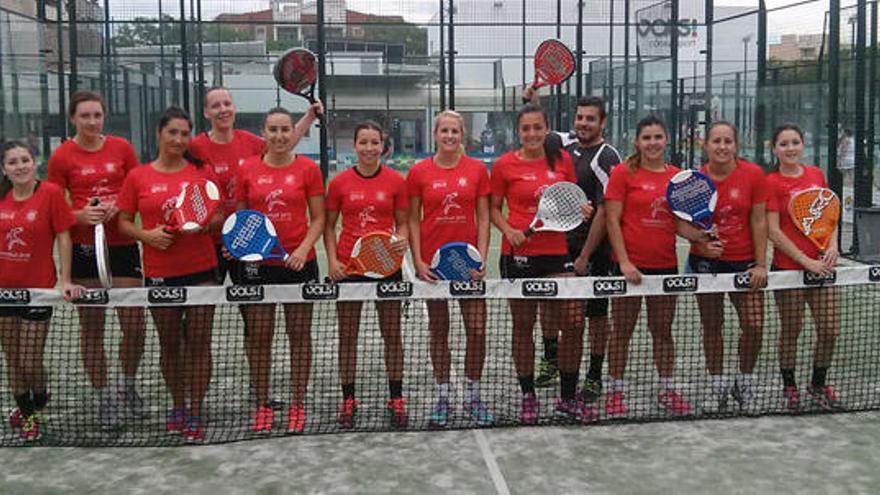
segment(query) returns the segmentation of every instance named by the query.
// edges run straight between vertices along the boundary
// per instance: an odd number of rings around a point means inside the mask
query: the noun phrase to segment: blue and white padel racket
[[[683,170],[672,177],[667,187],[666,196],[669,207],[676,216],[684,220],[692,223],[708,231],[712,226],[712,217],[717,201],[717,191],[710,178],[701,172],[693,170]]]
[[[441,280],[460,281],[472,280],[470,270],[479,270],[482,265],[482,258],[477,248],[470,244],[463,242],[451,242],[443,245],[435,252],[429,269]]]
[[[222,231],[222,240],[227,251],[235,258],[247,262],[260,261],[270,259],[286,259],[288,256],[279,241],[273,224],[264,214],[251,210],[240,210],[230,215],[224,223]]]

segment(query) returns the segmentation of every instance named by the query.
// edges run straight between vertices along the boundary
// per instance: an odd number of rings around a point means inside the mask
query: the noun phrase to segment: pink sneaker
[[[20,428],[23,422],[23,418],[21,412],[21,411],[18,407],[14,407],[10,412],[8,416],[8,422],[10,427],[14,429]]]
[[[191,416],[187,418],[187,424],[186,428],[183,432],[183,438],[186,443],[198,443],[204,440],[205,434],[205,428],[204,423],[198,416]]]
[[[186,426],[186,414],[184,409],[172,409],[167,413],[166,420],[166,432],[171,433],[182,433]]]
[[[265,405],[260,405],[252,415],[252,431],[256,433],[270,433],[273,427],[274,415],[274,411]]]
[[[783,405],[787,410],[792,411],[798,411],[800,408],[800,401],[798,389],[794,386],[786,386],[783,390]]]
[[[337,421],[340,428],[345,429],[350,429],[354,427],[358,406],[358,401],[353,398],[346,398],[341,406],[340,405]]]
[[[391,420],[392,427],[401,429],[406,428],[408,424],[408,415],[406,409],[406,400],[401,398],[388,399],[386,406],[386,411]]]
[[[19,435],[21,440],[28,442],[38,440],[40,437],[40,425],[42,418],[41,412],[36,412],[30,416],[25,418],[23,416],[19,429]]]
[[[300,404],[292,403],[289,410],[288,419],[287,433],[292,434],[298,434],[303,433],[306,421],[306,413],[304,407]]]
[[[834,390],[831,386],[815,387],[811,385],[808,388],[808,393],[811,399],[821,407],[826,410],[831,411],[842,409],[842,406]]]
[[[624,393],[620,391],[614,391],[606,395],[605,412],[608,417],[626,417],[628,413],[628,409],[625,403],[624,397]]]
[[[673,415],[678,416],[688,415],[692,413],[692,409],[689,403],[682,398],[675,390],[669,389],[658,394],[658,402],[665,410]]]
[[[521,406],[520,419],[521,423],[527,425],[533,425],[537,423],[539,416],[539,405],[534,391],[523,395]]]

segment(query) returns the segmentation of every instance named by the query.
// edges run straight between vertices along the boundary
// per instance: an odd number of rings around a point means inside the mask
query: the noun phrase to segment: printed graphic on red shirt
[[[399,173],[383,165],[378,174],[368,178],[359,175],[353,167],[336,176],[329,184],[327,198],[327,210],[338,211],[342,218],[342,227],[337,246],[337,258],[342,263],[347,263],[356,240],[365,234],[374,231],[392,232],[394,228],[394,211],[408,209],[408,200],[405,181]]]
[[[32,196],[22,201],[15,201],[12,192],[7,193],[0,201],[0,287],[15,288],[53,288],[57,283],[56,268],[53,259],[55,238],[58,233],[68,230],[76,223],[71,209],[64,197],[62,190],[55,184],[42,182]]]
[[[450,242],[465,242],[477,246],[476,208],[478,198],[489,195],[489,183],[488,172],[482,162],[468,157],[462,157],[459,163],[453,168],[445,169],[436,165],[431,157],[415,164],[406,177],[409,196],[420,198],[422,203],[422,219],[420,225],[420,256],[425,263],[430,263],[435,252],[443,245]]]
[[[290,165],[283,167],[270,167],[258,156],[247,159],[239,170],[237,181],[236,201],[243,201],[247,203],[247,208],[263,213],[272,221],[282,245],[289,254],[304,241],[308,228],[308,198],[324,194],[323,180],[320,170],[315,162],[299,154]],[[266,264],[282,264],[282,260],[267,260]],[[315,252],[313,248],[309,254],[308,259],[315,259]]]
[[[150,230],[169,223],[179,193],[191,182],[207,179],[211,181],[215,179],[210,170],[197,168],[190,164],[178,172],[166,173],[156,171],[150,163],[131,172],[124,183],[117,201],[120,209],[129,214],[140,214],[142,230]],[[218,264],[210,235],[200,234],[178,234],[168,249],[160,250],[146,243],[143,244],[144,275],[148,277],[172,277],[201,272],[212,268]]]
[[[827,187],[827,183],[820,168],[813,166],[802,165],[802,174],[798,177],[786,177],[777,172],[767,175],[768,195],[768,211],[774,211],[779,213],[780,230],[789,239],[807,256],[813,259],[818,259],[822,256],[819,250],[798,228],[791,219],[788,208],[791,197],[798,192],[815,187]],[[790,270],[802,270],[803,266],[774,246],[772,265],[781,269]]]
[[[99,198],[102,203],[115,203],[118,193],[127,174],[139,166],[139,162],[131,145],[124,139],[112,136],[106,136],[102,148],[96,151],[85,150],[72,139],[66,141],[54,151],[48,162],[48,180],[68,190],[73,209],[79,210],[86,206],[93,198]],[[87,245],[94,244],[94,231],[91,225],[75,225],[71,230],[71,238],[73,242]],[[109,245],[132,245],[133,241],[118,232],[116,218],[105,223],[105,230]]]
[[[505,198],[509,212],[507,221],[513,229],[526,230],[534,218],[541,195],[548,186],[557,182],[577,182],[571,159],[567,152],[562,152],[562,159],[556,162],[554,170],[550,170],[546,159],[534,160],[522,160],[516,156],[516,152],[509,152],[498,159],[491,169],[490,189],[493,196]],[[524,256],[557,255],[567,255],[567,247],[565,233],[555,232],[536,232],[524,244],[513,250],[505,237],[502,242],[502,254]]]

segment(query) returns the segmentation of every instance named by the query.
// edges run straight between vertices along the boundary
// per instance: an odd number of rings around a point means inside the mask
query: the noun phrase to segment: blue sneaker
[[[464,402],[464,409],[478,426],[483,427],[494,426],[494,417],[479,397],[475,397]]]
[[[429,422],[429,426],[433,428],[443,428],[447,426],[450,412],[450,406],[448,398],[438,398],[431,412]]]

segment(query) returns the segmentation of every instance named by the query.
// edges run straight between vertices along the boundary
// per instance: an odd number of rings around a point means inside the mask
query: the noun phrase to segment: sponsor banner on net
[[[413,283],[406,281],[387,281],[383,282],[379,282],[376,286],[376,294],[378,298],[400,298],[411,297],[413,293]]]
[[[157,287],[155,288],[150,288],[148,292],[148,301],[152,304],[184,304],[187,300],[187,289],[184,287]]]
[[[334,283],[307,283],[302,286],[302,298],[306,300],[334,300],[339,298],[339,285]]]
[[[698,278],[695,276],[673,276],[663,278],[663,292],[670,293],[696,292],[698,288]]]
[[[235,285],[226,287],[226,300],[229,302],[256,302],[263,301],[265,296],[263,286],[257,285]]]
[[[451,281],[449,284],[449,294],[452,296],[482,296],[486,294],[486,285],[484,281],[480,280],[472,280],[468,281]]]
[[[558,285],[556,281],[550,280],[526,280],[522,282],[522,295],[526,297],[555,297],[558,293]]]

